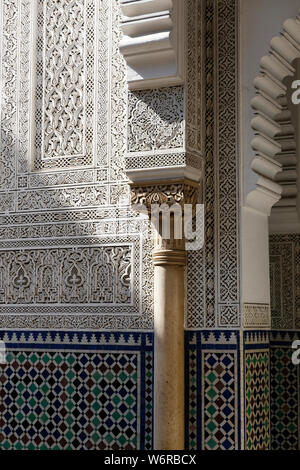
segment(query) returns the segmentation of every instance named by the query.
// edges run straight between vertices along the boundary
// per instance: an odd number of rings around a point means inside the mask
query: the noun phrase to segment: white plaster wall
[[[240,128],[241,136],[241,169],[242,173],[243,189],[242,193],[245,197],[249,192],[255,188],[257,177],[252,171],[250,166],[254,153],[251,147],[251,141],[254,135],[250,124],[254,115],[251,106],[251,100],[255,94],[253,82],[260,71],[259,64],[261,57],[269,53],[270,40],[281,32],[283,23],[286,19],[297,16],[298,11],[300,8],[300,0],[240,0],[240,62],[241,72],[240,76],[241,108],[241,124]]]

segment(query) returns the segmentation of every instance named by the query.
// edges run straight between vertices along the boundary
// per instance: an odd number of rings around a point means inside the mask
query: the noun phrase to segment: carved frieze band
[[[271,312],[270,305],[266,304],[243,304],[243,322],[244,328],[271,328]]]
[[[191,181],[162,181],[155,184],[151,183],[142,185],[131,184],[131,202],[135,205],[144,205],[149,211],[152,204],[167,204],[170,206],[177,204],[184,206],[184,204],[190,204],[194,205],[197,203],[199,186],[198,184]]]

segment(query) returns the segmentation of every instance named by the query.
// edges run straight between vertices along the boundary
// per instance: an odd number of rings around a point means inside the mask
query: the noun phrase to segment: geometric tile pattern
[[[226,450],[234,448],[235,442],[235,419],[236,415],[235,411],[236,395],[236,375],[235,371],[236,367],[236,354],[227,352],[203,352],[203,364],[204,372],[203,376],[204,384],[204,417],[205,421],[204,436],[204,448],[207,450]]]
[[[0,449],[81,450],[121,450],[152,449],[152,378],[153,356],[151,334],[144,335],[141,346],[127,340],[118,343],[117,335],[110,334],[107,345],[88,344],[42,344],[6,344],[8,351],[7,364],[0,367]],[[140,339],[142,333],[135,336]]]
[[[270,387],[269,382],[270,378],[269,369],[269,350],[246,350],[245,353],[245,450],[268,450],[270,443]]]
[[[300,332],[278,332],[271,333],[271,431],[271,450],[298,450],[299,446],[299,397],[300,393],[299,386],[299,366],[293,365],[291,356],[293,352],[291,345],[294,340],[299,340],[300,336]]]
[[[292,349],[282,348],[271,348],[271,446],[272,450],[298,450],[298,381],[297,366],[293,365],[291,357],[293,352]]]
[[[109,449],[124,449],[133,450],[137,448],[137,380],[138,358],[137,354],[111,353],[84,353],[76,354],[68,352],[12,351],[10,355],[10,362],[0,375],[1,391],[0,448],[9,449]]]
[[[221,330],[204,330],[200,331],[186,331],[186,448],[191,450],[224,449],[241,449],[241,423],[244,423],[244,446],[246,450],[295,450],[299,448],[299,419],[300,387],[299,383],[300,367],[292,365],[291,358],[292,351],[291,344],[296,339],[300,340],[300,332],[286,331],[249,330],[243,331],[243,379],[240,375],[240,332]],[[240,416],[241,381],[244,381],[244,417]]]
[[[149,450],[153,449],[152,445],[153,437],[153,382],[153,366],[154,360],[152,351],[145,351],[145,365],[144,369],[145,379],[144,384],[145,382],[145,428],[143,433],[143,420],[141,426],[141,434],[144,435],[144,449]]]
[[[188,350],[188,356],[189,382],[189,386],[187,387],[189,410],[189,421],[188,434],[189,450],[197,450],[197,370],[196,366],[197,356],[197,352],[194,350]]]
[[[240,449],[241,440],[239,423],[241,419],[240,410],[240,374],[239,370],[240,350],[239,332],[227,330],[207,330],[203,331],[186,331],[186,389],[187,393],[186,426],[186,447],[192,450],[219,450]]]

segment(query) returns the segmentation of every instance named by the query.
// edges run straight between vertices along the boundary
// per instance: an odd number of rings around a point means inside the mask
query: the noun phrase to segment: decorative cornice
[[[120,46],[120,50],[126,60],[128,68],[128,84],[130,89],[143,89],[182,84],[184,80],[184,28],[185,2],[181,0],[120,0],[123,17],[121,25],[123,36]]]
[[[292,208],[296,211],[297,184],[296,159],[296,138],[295,131],[292,121],[292,114],[288,106],[288,83],[296,73],[295,62],[300,56],[300,16],[295,19],[289,19],[284,23],[283,32],[280,36],[273,38],[271,42],[271,54],[262,58],[260,63],[262,70],[261,74],[255,79],[254,84],[257,90],[257,95],[252,101],[252,106],[256,113],[256,117],[252,121],[252,128],[258,133],[252,142],[252,148],[256,151],[256,156],[253,161],[252,168],[259,176],[257,184],[257,189],[249,194],[247,200],[247,205],[263,212],[270,214],[273,205],[280,202],[277,206]]]

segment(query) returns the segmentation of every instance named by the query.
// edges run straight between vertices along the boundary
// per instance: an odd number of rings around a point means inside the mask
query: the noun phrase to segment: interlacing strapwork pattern
[[[73,165],[91,164],[93,159],[93,143],[95,139],[93,128],[94,112],[94,100],[93,91],[96,87],[95,74],[95,64],[92,52],[96,49],[94,21],[97,16],[96,5],[93,0],[65,0],[59,3],[48,0],[44,1],[40,0],[38,4],[37,26],[36,93],[35,111],[36,123],[35,148],[34,168],[38,169],[68,166]]]
[[[169,88],[133,92],[129,92],[128,140],[128,148],[129,152],[149,152],[157,150],[176,148],[183,148],[184,126],[184,87],[173,87]]]
[[[44,54],[44,83],[43,102],[44,108],[43,131],[44,142],[43,147],[43,158],[52,158],[57,156],[70,155],[84,154],[84,117],[85,111],[84,106],[85,96],[84,75],[85,69],[84,65],[86,52],[85,37],[85,20],[84,15],[87,3],[83,0],[66,0],[61,2],[45,1],[45,5]]]

